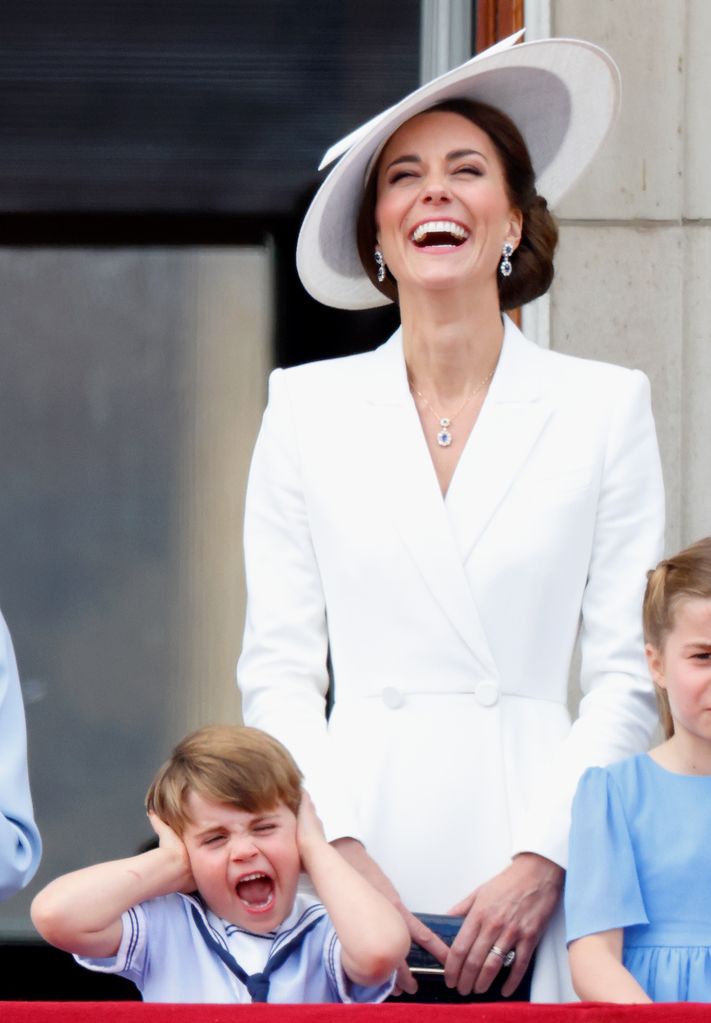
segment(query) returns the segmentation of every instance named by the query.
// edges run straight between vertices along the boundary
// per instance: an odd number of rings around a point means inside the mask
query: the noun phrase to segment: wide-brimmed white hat
[[[316,194],[303,221],[297,245],[297,268],[303,284],[314,298],[335,308],[360,309],[387,304],[390,300],[371,283],[359,259],[356,236],[357,219],[371,162],[394,131],[411,117],[439,103],[454,99],[476,100],[498,108],[516,124],[529,149],[539,192],[552,205],[559,201],[596,154],[614,120],[619,103],[620,77],[616,64],[604,50],[586,41],[557,38],[513,45],[521,32],[476,55],[469,61],[422,86],[327,150],[319,170],[341,157]]]

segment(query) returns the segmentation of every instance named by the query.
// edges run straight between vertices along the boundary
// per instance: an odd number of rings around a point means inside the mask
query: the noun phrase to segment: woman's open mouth
[[[249,912],[256,913],[264,912],[270,908],[274,901],[274,883],[272,878],[262,872],[257,872],[241,877],[236,884],[236,895]]]
[[[446,248],[455,248],[463,244],[469,236],[469,230],[454,221],[446,220],[434,220],[419,224],[410,235],[410,240],[419,248],[429,247]]]

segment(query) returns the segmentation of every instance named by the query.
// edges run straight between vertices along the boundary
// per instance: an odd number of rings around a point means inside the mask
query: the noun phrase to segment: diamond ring
[[[511,949],[509,952],[505,952],[494,944],[489,951],[489,954],[494,954],[502,960],[504,966],[510,966],[514,961],[516,957],[515,949]]]

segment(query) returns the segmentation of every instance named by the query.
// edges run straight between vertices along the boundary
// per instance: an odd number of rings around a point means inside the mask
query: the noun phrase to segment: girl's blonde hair
[[[661,652],[668,635],[674,626],[675,615],[681,603],[689,599],[711,599],[711,537],[706,537],[671,557],[661,561],[655,569],[647,573],[647,583],[643,604],[643,624],[645,641]],[[661,723],[666,739],[675,733],[667,692],[655,684],[655,688]]]
[[[181,837],[190,818],[185,805],[191,791],[211,801],[228,804],[251,813],[271,810],[282,803],[296,814],[301,800],[301,774],[290,754],[275,738],[256,728],[222,725],[202,727],[185,737],[175,748],[169,760],[160,768],[146,795],[146,809],[154,812]]]

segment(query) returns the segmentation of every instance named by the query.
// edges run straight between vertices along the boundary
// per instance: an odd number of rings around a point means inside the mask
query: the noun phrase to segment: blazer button
[[[498,702],[499,694],[498,686],[492,681],[485,680],[477,683],[474,693],[477,700],[482,706],[487,707],[493,706]]]
[[[400,708],[404,703],[404,696],[397,688],[389,686],[382,689],[382,698],[385,706],[392,710]]]

